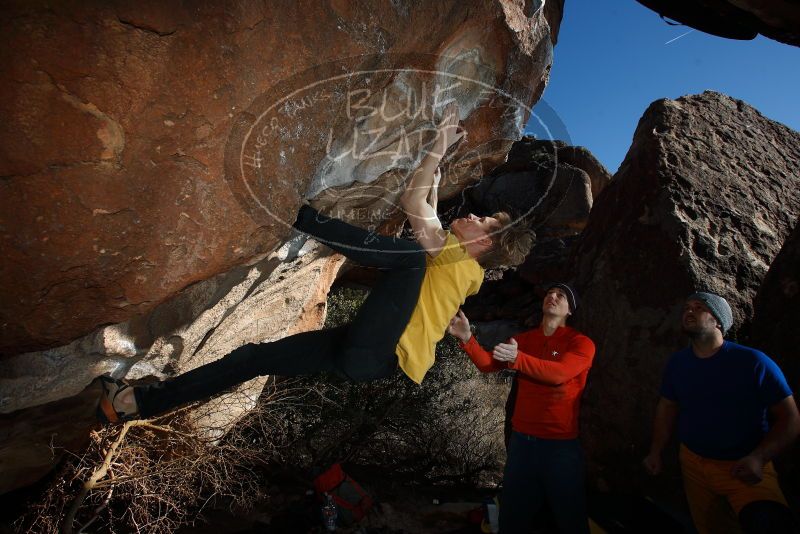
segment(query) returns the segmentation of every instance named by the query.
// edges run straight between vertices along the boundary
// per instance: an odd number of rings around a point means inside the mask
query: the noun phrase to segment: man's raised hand
[[[451,146],[457,142],[466,135],[466,131],[459,126],[460,114],[458,106],[454,101],[447,105],[443,111],[441,120],[437,126],[437,135],[441,138],[442,154]]]
[[[516,340],[512,337],[508,343],[500,343],[495,346],[493,352],[493,358],[498,361],[510,363],[514,363],[517,357],[518,347]]]
[[[468,342],[472,336],[468,319],[461,309],[451,320],[448,327],[448,332],[459,339],[464,343]]]

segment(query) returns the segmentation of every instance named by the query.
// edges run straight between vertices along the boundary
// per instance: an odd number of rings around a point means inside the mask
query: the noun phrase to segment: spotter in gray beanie
[[[723,337],[733,324],[733,318],[732,311],[727,301],[722,296],[707,292],[696,292],[689,296],[686,300],[697,300],[704,303],[709,309],[712,314],[720,324]]]

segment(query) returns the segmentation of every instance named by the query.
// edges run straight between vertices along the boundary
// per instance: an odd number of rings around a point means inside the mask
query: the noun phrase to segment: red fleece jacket
[[[595,352],[595,345],[588,337],[569,327],[560,327],[550,336],[545,336],[540,327],[514,336],[518,344],[518,354],[515,362],[511,364],[494,360],[491,353],[481,347],[473,335],[467,343],[461,345],[481,372],[493,372],[508,368],[518,370],[518,388],[511,428],[519,432],[546,439],[575,439],[578,435],[578,422],[580,399]]]

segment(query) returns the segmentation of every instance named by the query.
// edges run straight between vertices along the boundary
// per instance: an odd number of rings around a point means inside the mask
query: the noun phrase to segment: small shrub
[[[220,441],[193,430],[188,412],[192,406],[149,420],[127,422],[122,425],[103,427],[91,434],[91,443],[82,454],[67,457],[43,494],[13,525],[18,532],[54,533],[59,532],[133,532],[150,533],[173,532],[180,526],[193,523],[206,505],[215,504],[244,509],[262,497],[263,480],[258,468],[280,457],[281,453],[267,437],[282,427],[282,413],[309,395],[309,391],[292,388],[290,383],[283,383],[280,390],[272,383],[266,387],[256,408],[252,410]]]

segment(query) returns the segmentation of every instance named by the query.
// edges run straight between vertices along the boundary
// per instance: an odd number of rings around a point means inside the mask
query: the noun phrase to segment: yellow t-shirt
[[[477,261],[470,256],[458,240],[452,233],[448,233],[444,248],[435,258],[428,256],[426,260],[427,268],[421,287],[419,298],[408,324],[399,341],[396,350],[400,367],[410,379],[419,384],[434,362],[436,343],[443,338],[449,323],[465,300],[467,296],[477,293],[483,280],[484,271]]]

